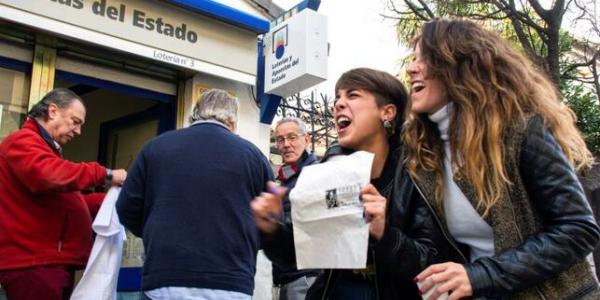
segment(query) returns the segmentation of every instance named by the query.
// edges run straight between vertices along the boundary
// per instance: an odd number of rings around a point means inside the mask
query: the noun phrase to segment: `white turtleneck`
[[[451,156],[449,136],[450,115],[454,108],[453,103],[449,102],[448,104],[433,114],[429,115],[429,119],[437,124],[440,132],[440,136],[444,144],[444,198],[443,202],[447,226],[454,239],[470,247],[470,260],[473,261],[480,257],[492,256],[494,253],[494,240],[493,231],[491,227],[478,213],[454,181],[453,176],[455,172],[451,163]]]

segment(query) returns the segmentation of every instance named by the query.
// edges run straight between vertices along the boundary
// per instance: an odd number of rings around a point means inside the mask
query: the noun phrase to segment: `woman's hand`
[[[361,197],[363,202],[365,214],[366,219],[370,222],[369,227],[369,232],[371,236],[377,240],[381,239],[384,233],[386,217],[386,207],[387,203],[386,198],[383,197],[372,184],[367,184],[361,191]]]
[[[431,288],[435,286],[435,289],[428,299],[424,300],[436,300],[441,295],[447,292],[449,293],[448,300],[456,300],[473,295],[472,294],[472,287],[465,269],[463,265],[451,262],[432,265],[415,277],[415,282],[421,283],[420,290],[421,294],[427,293]]]
[[[252,212],[254,216],[256,224],[260,231],[269,234],[275,232],[279,226],[279,220],[282,213],[282,200],[287,191],[287,188],[281,187],[270,180],[267,184],[268,192],[263,192],[252,200],[250,204]]]

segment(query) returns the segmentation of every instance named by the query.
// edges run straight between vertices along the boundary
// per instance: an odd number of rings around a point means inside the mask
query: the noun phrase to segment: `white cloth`
[[[489,224],[481,217],[454,181],[453,176],[456,169],[452,166],[451,159],[450,143],[448,133],[450,121],[450,114],[453,109],[453,104],[449,103],[437,112],[429,116],[430,120],[437,123],[441,138],[444,143],[444,199],[443,203],[446,220],[449,232],[456,240],[469,246],[470,248],[470,260],[473,261],[481,257],[488,257],[494,255],[494,239],[493,230]]]
[[[92,227],[96,234],[96,238],[82,278],[74,290],[71,296],[71,300],[85,300],[89,299],[98,300],[112,300],[116,299],[116,290],[118,274],[121,261],[123,242],[125,239],[125,231],[123,226],[121,225],[115,208],[115,204],[121,188],[117,187],[112,187],[108,192],[93,223]]]
[[[294,188],[290,193],[291,209],[297,265],[298,269],[320,269],[335,268],[358,269],[366,267],[369,232],[368,225],[363,218],[364,209],[359,197],[361,188],[369,183],[373,158],[373,154],[364,151],[360,151],[329,162],[304,167]]]
[[[164,287],[144,292],[151,300],[168,300],[172,299],[183,300],[220,300],[224,299],[233,300],[251,300],[253,296],[237,292],[214,289],[178,287]]]

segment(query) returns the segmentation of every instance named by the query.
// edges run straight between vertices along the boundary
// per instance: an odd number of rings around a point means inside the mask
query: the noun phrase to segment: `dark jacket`
[[[526,124],[515,126],[507,133],[505,143],[506,147],[505,166],[513,185],[491,210],[485,220],[492,226],[494,233],[495,256],[481,258],[472,263],[457,260],[465,265],[475,296],[501,297],[507,299],[600,299],[600,292],[585,257],[593,250],[600,237],[600,232],[592,214],[574,170],[551,133],[543,124],[541,117],[532,117]],[[425,194],[427,201],[434,201],[435,178],[433,174],[419,169],[419,176],[423,179],[418,185]],[[455,181],[469,200],[475,205],[473,188],[466,181],[454,177]],[[438,217],[443,219],[444,214],[438,210]]]
[[[267,235],[263,236],[263,241],[262,245],[266,255],[273,263],[272,269],[273,283],[277,285],[282,285],[293,281],[303,276],[315,276],[321,273],[317,270],[298,270],[296,266],[295,249],[293,238],[293,234],[291,214],[291,204],[289,198],[289,191],[295,186],[302,168],[306,166],[318,163],[317,157],[305,151],[294,166],[296,171],[293,175],[287,178],[278,178],[283,186],[289,189],[283,200],[283,211],[281,219],[282,224],[279,229],[280,233],[271,236]]]
[[[399,154],[396,159],[388,159],[382,173],[386,173],[391,168],[393,176],[392,187],[390,191],[380,191],[388,200],[388,207],[384,234],[380,240],[376,242],[370,241],[368,253],[374,263],[376,291],[378,299],[421,299],[416,285],[413,281],[414,277],[429,265],[441,262],[450,255],[447,248],[439,248],[435,245],[445,245],[439,223],[436,219],[432,209],[422,198],[405,169],[396,163],[389,163],[401,161]],[[348,270],[328,270],[318,278],[307,294],[306,300],[319,299],[330,299],[343,272],[353,272]],[[324,160],[334,155],[350,153],[337,145],[328,150]],[[390,152],[390,156],[397,154]]]
[[[142,237],[145,251],[145,258],[143,270],[143,290],[172,286],[217,289],[240,292],[249,295],[253,294],[256,257],[259,245],[259,234],[250,209],[250,201],[264,190],[266,181],[272,179],[272,172],[266,158],[253,144],[231,132],[218,122],[205,122],[183,129],[165,133],[148,142],[140,152],[131,168],[116,205],[121,222],[136,235]]]
[[[92,247],[92,219],[98,210],[104,198],[104,193],[97,193],[84,195],[80,191],[102,185],[106,177],[106,169],[97,163],[93,162],[75,163],[62,158],[51,137],[35,120],[30,118],[25,123],[23,128],[7,136],[0,144],[0,270],[4,270],[51,265],[65,265],[83,267],[86,263]]]

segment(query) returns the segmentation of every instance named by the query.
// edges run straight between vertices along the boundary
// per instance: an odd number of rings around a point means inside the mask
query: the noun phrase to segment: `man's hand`
[[[377,240],[381,239],[384,233],[386,216],[386,207],[387,203],[386,199],[382,196],[372,184],[367,184],[361,191],[361,197],[363,202],[365,214],[366,219],[370,222],[369,227],[369,232],[372,237]]]
[[[250,204],[257,226],[262,232],[268,234],[273,233],[279,228],[279,222],[282,212],[282,200],[287,191],[286,188],[278,186],[276,183],[270,181],[266,184],[269,192],[263,192],[252,200]]]
[[[113,186],[122,186],[127,176],[127,171],[123,169],[115,169],[117,170],[112,170],[112,180],[110,181],[110,185]]]

